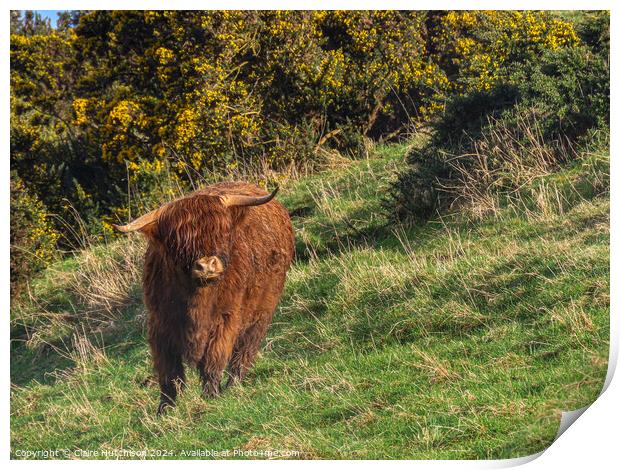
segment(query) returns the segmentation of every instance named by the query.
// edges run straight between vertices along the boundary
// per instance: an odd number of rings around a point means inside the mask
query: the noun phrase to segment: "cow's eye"
[[[229,262],[229,258],[228,254],[224,253],[221,253],[217,255],[220,259],[225,269],[226,267],[227,269]]]

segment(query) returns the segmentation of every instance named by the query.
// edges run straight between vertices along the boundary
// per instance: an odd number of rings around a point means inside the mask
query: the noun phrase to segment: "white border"
[[[620,416],[620,386],[617,379],[611,382],[617,361],[619,321],[616,309],[618,295],[614,289],[618,284],[618,267],[616,252],[619,219],[615,184],[619,179],[619,168],[611,157],[612,200],[611,209],[611,331],[610,362],[605,391],[557,441],[540,454],[520,459],[485,461],[387,461],[380,464],[373,461],[338,461],[338,466],[360,469],[383,464],[395,468],[498,468],[519,465],[530,461],[527,468],[546,468],[551,465],[567,468],[609,468],[618,464],[618,445],[617,421]],[[613,11],[611,1],[597,0],[582,1],[484,0],[470,1],[422,0],[413,2],[386,0],[380,3],[366,0],[348,1],[344,0],[303,2],[229,0],[205,2],[180,0],[174,2],[157,0],[147,1],[60,1],[55,3],[40,0],[24,2],[8,1],[8,9],[163,9],[173,7],[180,9],[373,9],[528,9],[552,9],[556,10],[581,9],[601,9],[612,10],[612,75],[618,70],[618,58],[615,34],[619,31],[617,13]],[[2,297],[4,309],[2,364],[10,364],[8,311],[10,307],[9,280],[9,108],[9,10],[5,8],[0,25],[5,50],[1,60],[3,71],[0,79],[5,113],[2,113],[2,131],[5,154],[0,170],[3,180],[0,208],[5,215],[2,220],[4,244],[2,280],[6,288]],[[327,461],[208,461],[184,461],[179,465],[242,467],[250,465],[255,468],[334,464]],[[10,375],[7,367],[1,379],[2,389],[6,395],[2,403],[2,427],[4,438],[0,444],[2,453],[8,460],[10,445]],[[84,465],[84,462],[44,462],[10,461],[10,465],[22,467],[41,465],[51,468],[67,465]],[[142,465],[169,467],[172,463],[164,461],[150,461],[146,462],[126,461],[117,463],[122,466]],[[612,130],[617,122],[618,94],[612,91]],[[612,131],[611,155],[618,156],[618,140]],[[111,465],[111,461],[92,461],[87,464],[99,467]]]

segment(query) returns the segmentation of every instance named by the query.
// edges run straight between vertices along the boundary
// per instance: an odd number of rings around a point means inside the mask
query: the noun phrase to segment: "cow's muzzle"
[[[192,267],[192,278],[202,283],[207,283],[215,280],[224,272],[225,266],[221,259],[215,256],[201,258],[195,261]]]

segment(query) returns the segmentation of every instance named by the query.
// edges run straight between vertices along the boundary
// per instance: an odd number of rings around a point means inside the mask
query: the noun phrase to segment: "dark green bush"
[[[604,56],[596,53],[586,46],[576,47],[545,52],[540,61],[527,63],[521,67],[516,67],[513,75],[522,104],[535,109],[540,115],[545,137],[551,139],[555,139],[561,136],[574,140],[584,135],[588,129],[609,125],[609,89],[610,85],[609,64]]]

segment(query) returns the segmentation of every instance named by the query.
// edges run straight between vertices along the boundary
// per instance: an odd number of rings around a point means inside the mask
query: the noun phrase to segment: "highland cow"
[[[115,226],[122,232],[140,231],[148,239],[143,278],[144,301],[148,311],[148,339],[161,392],[158,414],[176,402],[177,390],[185,383],[184,364],[198,366],[204,393],[208,398],[219,395],[223,371],[228,366],[228,386],[240,381],[248,371],[271,322],[273,313],[282,293],[286,275],[294,254],[294,237],[290,218],[285,208],[273,199],[278,189],[269,194],[255,186],[245,183],[218,183],[171,202],[123,226]]]

